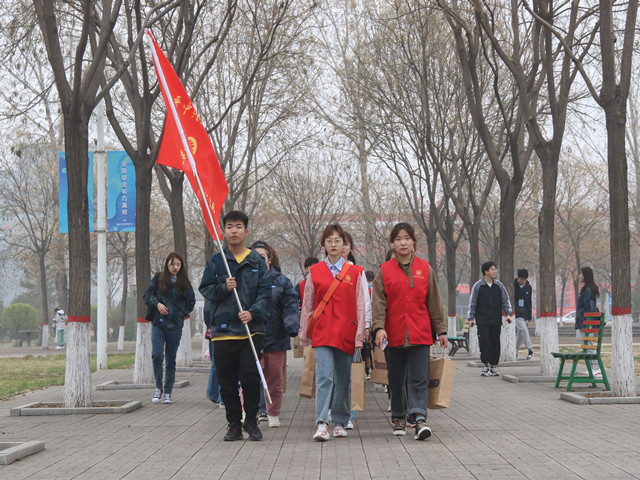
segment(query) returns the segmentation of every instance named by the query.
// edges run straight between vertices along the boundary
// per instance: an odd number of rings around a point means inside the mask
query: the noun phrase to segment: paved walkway
[[[393,437],[388,417],[386,393],[367,384],[366,411],[359,414],[355,429],[344,439],[333,439],[323,444],[310,441],[314,430],[314,401],[298,397],[302,360],[289,358],[289,381],[281,416],[282,426],[278,429],[264,428],[263,442],[222,442],[226,427],[224,410],[212,404],[204,395],[208,375],[204,373],[178,373],[177,380],[189,379],[191,385],[174,391],[174,405],[151,404],[151,390],[94,391],[93,400],[142,400],[143,408],[125,415],[93,415],[9,417],[9,409],[34,401],[61,402],[62,387],[49,388],[0,403],[0,442],[44,440],[45,450],[8,466],[0,466],[0,479],[91,479],[295,479],[443,479],[621,479],[640,478],[640,410],[638,405],[579,406],[562,401],[552,384],[510,383],[494,377],[480,377],[478,369],[467,366],[463,356],[458,356],[452,404],[449,409],[429,412],[428,422],[435,433],[425,442],[414,441],[412,435]],[[132,370],[109,370],[93,374],[93,387],[108,380],[131,380]],[[502,373],[537,373],[537,367],[503,367]]]

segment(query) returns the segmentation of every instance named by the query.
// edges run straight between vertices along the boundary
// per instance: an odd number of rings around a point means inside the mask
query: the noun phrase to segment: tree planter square
[[[55,415],[90,414],[124,414],[141,408],[142,404],[140,401],[103,401],[101,402],[93,402],[93,406],[89,407],[82,407],[66,408],[58,403],[50,403],[36,402],[17,407],[10,410],[10,416],[32,416]]]
[[[591,405],[614,404],[640,404],[640,395],[638,394],[633,397],[613,397],[610,391],[602,391],[590,392],[562,392],[560,396],[561,399],[569,402],[581,405]]]
[[[18,460],[38,452],[44,450],[44,441],[28,441],[26,442],[0,442],[0,465],[8,465]]]
[[[136,384],[131,381],[109,381],[102,384],[96,386],[96,390],[118,390],[123,389],[127,390],[136,389],[155,389],[155,384],[151,383],[140,384]],[[183,380],[181,381],[176,381],[174,384],[174,388],[183,388],[190,384],[189,380]]]

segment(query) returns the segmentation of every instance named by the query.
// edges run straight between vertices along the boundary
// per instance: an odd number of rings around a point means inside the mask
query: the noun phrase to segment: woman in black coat
[[[171,395],[175,380],[176,362],[176,355],[180,343],[184,321],[188,318],[195,305],[195,296],[184,265],[182,257],[176,252],[170,252],[165,261],[163,271],[154,276],[144,294],[144,301],[152,311],[152,358],[156,388],[152,401],[156,403],[160,402],[163,392],[163,360],[166,353],[166,374],[164,386],[164,403],[168,404],[172,403]]]

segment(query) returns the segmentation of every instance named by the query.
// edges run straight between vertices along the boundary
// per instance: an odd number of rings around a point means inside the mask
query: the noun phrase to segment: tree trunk
[[[467,228],[467,232],[469,240],[470,258],[470,276],[469,287],[471,288],[476,281],[480,278],[481,274],[480,269],[481,265],[480,258],[479,235],[480,222],[473,224]]]
[[[68,337],[65,376],[64,407],[69,408],[91,406],[90,329],[91,243],[89,232],[88,200],[87,196],[88,170],[88,121],[79,116],[65,115],[65,144],[68,184],[69,260],[69,300],[67,333]]]
[[[615,99],[605,105],[605,111],[608,141],[608,166],[610,205],[610,233],[612,280],[611,285],[613,298],[612,305],[613,324],[612,333],[612,364],[611,387],[614,396],[630,397],[636,395],[631,322],[630,255],[630,238],[629,225],[627,160],[625,150],[626,103],[617,95]]]
[[[178,350],[176,356],[176,365],[179,367],[192,367],[193,365],[192,347],[191,340],[191,328],[190,319],[186,318],[182,330],[182,334]]]
[[[469,328],[469,353],[471,357],[476,358],[480,356],[479,344],[477,332],[477,326],[475,325]]]
[[[119,327],[118,337],[117,350],[120,351],[124,350],[124,343],[125,329],[125,325],[123,322]]]
[[[540,370],[541,376],[546,376],[553,377],[557,375],[559,364],[558,360],[551,355],[551,352],[559,352],[558,336],[557,321],[555,317],[545,316],[547,317],[537,317],[536,324],[541,340],[540,345]],[[544,337],[546,341],[541,341]]]
[[[64,404],[65,408],[84,407],[89,407],[92,405],[91,388],[90,333],[90,323],[77,321],[69,321],[66,328],[66,364],[65,375]]]
[[[49,336],[50,334],[48,321],[46,318],[43,324],[42,334],[41,347],[44,351],[49,349]]]
[[[171,215],[173,229],[174,247],[174,251],[182,255],[184,262],[184,267],[188,270],[187,238],[184,211],[183,196],[184,174],[177,172],[177,174],[169,178],[171,185],[171,192],[169,200],[169,204]]]
[[[540,300],[540,311],[537,317],[545,327],[540,329],[540,352],[541,360],[540,364],[542,376],[552,376],[557,374],[558,361],[551,356],[551,352],[558,352],[558,340],[556,294],[554,253],[555,249],[554,237],[555,231],[555,209],[558,169],[553,152],[546,152],[549,158],[539,157],[542,165],[543,189],[543,201],[541,210],[538,217],[539,241],[540,288],[539,292]]]
[[[117,351],[118,349],[120,351],[124,349],[124,333],[126,321],[126,309],[128,294],[128,256],[125,251],[122,258],[123,284],[123,289],[121,301],[121,318],[119,326]]]
[[[360,185],[360,190],[363,208],[364,224],[364,240],[366,269],[371,269],[375,271],[377,265],[374,254],[373,247],[374,243],[373,240],[375,224],[374,214],[370,198],[368,172],[367,167],[367,154],[363,145],[358,145],[358,160],[361,180]]]
[[[45,255],[41,254],[39,259],[40,277],[40,284],[42,303],[42,311],[43,333],[44,331],[44,325],[48,324],[49,310],[47,290],[47,281],[46,268]],[[43,341],[42,345],[43,349],[45,349]]]
[[[511,362],[516,361],[516,336],[515,323],[514,319],[510,324],[503,317],[502,327],[500,337],[501,349],[500,358],[500,362]]]
[[[56,291],[58,303],[57,306],[62,309],[66,312],[68,312],[68,292],[67,271],[64,269],[57,271],[55,277]]]
[[[134,365],[133,380],[134,384],[143,384],[154,383],[154,378],[151,354],[151,323],[144,319],[146,308],[143,298],[144,293],[151,279],[149,251],[150,237],[150,227],[149,218],[150,214],[151,170],[152,166],[139,172],[143,168],[136,168],[136,252],[137,316],[136,353]]]

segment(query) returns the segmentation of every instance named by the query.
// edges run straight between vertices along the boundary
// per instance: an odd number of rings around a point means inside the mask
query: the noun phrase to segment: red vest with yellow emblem
[[[358,324],[356,300],[358,278],[362,274],[363,268],[355,265],[351,265],[343,280],[336,289],[324,309],[317,322],[313,331],[313,335],[310,339],[313,347],[322,346],[331,346],[350,354],[355,353],[355,341]],[[314,312],[318,305],[334,279],[325,261],[323,261],[310,267],[310,272],[315,292]]]
[[[433,345],[433,337],[430,318],[426,303],[426,299],[429,286],[429,263],[415,256],[411,267],[414,285],[411,289],[409,276],[405,275],[395,259],[391,259],[381,265],[381,269],[387,301],[385,329],[388,338],[389,346],[403,346],[405,338],[405,334],[408,330],[409,343],[413,345]]]

